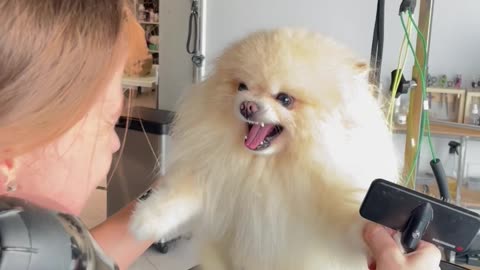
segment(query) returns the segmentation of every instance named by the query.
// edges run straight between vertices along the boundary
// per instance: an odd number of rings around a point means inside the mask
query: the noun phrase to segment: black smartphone
[[[422,240],[432,243],[445,249],[460,253],[467,252],[480,228],[480,215],[477,213],[440,200],[383,179],[376,179],[371,185],[363,202],[360,209],[360,215],[366,219],[398,231],[403,231],[410,218],[413,211],[425,203],[429,203],[433,209],[433,218],[429,224],[422,238]]]

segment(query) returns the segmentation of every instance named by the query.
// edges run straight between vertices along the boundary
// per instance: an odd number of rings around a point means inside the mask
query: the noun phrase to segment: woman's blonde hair
[[[121,51],[122,29],[125,7],[125,0],[1,0],[0,5],[0,159],[17,156],[47,143],[61,135],[84,117],[113,75],[113,67],[117,64]]]

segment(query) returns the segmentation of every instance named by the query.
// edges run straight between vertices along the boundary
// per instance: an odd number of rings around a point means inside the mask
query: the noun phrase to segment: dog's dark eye
[[[245,83],[240,83],[238,87],[238,91],[243,91],[248,90],[248,88]]]
[[[290,96],[289,95],[284,93],[279,93],[276,98],[283,106],[288,108],[293,104],[294,100],[294,98]]]

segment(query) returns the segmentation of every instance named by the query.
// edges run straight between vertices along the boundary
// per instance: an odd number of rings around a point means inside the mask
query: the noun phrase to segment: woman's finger
[[[395,241],[387,230],[382,226],[372,223],[368,223],[365,228],[363,236],[365,241],[369,248],[372,253],[373,257],[377,258],[383,254],[390,254],[390,256],[398,258],[402,255]]]
[[[442,257],[441,254],[440,250],[434,245],[430,243],[424,241],[420,241],[420,242],[415,252],[415,253],[420,254],[428,254],[432,261],[440,261]]]

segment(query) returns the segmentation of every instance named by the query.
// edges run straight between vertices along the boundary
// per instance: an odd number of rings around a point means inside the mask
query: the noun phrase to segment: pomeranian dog
[[[139,239],[152,239],[156,241],[174,236],[185,226],[194,225],[194,236],[201,239],[203,253],[201,265],[204,270],[351,270],[368,269],[368,252],[362,241],[363,221],[359,214],[359,207],[372,181],[378,178],[397,180],[398,173],[394,147],[381,107],[374,96],[368,81],[368,65],[346,48],[324,36],[301,29],[284,28],[254,33],[228,47],[218,59],[211,75],[188,92],[180,104],[172,132],[173,148],[167,173],[147,199],[140,201],[132,217],[131,229]]]

